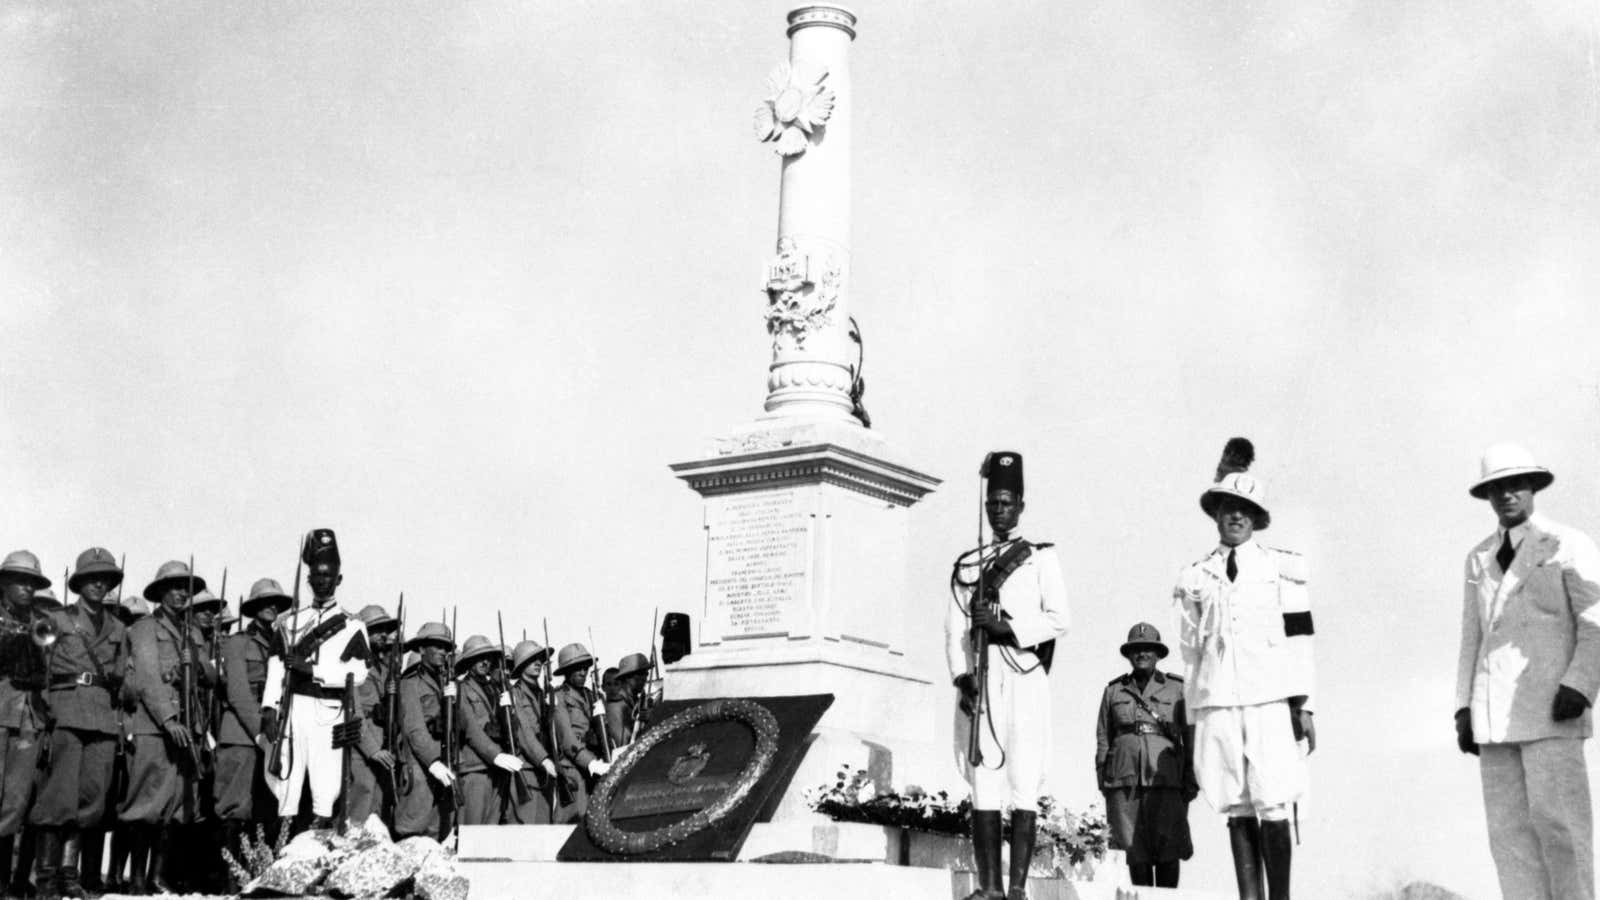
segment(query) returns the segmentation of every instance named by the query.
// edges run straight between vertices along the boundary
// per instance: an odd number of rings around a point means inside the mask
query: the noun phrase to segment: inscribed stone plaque
[[[810,507],[815,498],[794,489],[780,489],[726,497],[709,516],[704,642],[710,644],[731,641],[778,637],[809,631],[809,595],[813,518]]]

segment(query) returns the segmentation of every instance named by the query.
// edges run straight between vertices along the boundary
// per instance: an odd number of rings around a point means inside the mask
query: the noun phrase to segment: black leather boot
[[[1268,886],[1268,897],[1272,900],[1290,900],[1290,876],[1293,842],[1289,820],[1278,820],[1261,822],[1261,846]]]
[[[147,895],[149,891],[148,883],[149,865],[149,826],[139,823],[129,823],[124,825],[130,872],[126,887],[127,893],[134,895]]]
[[[14,836],[0,837],[0,894],[4,894],[11,880],[13,851],[15,843]]]
[[[62,859],[62,846],[60,829],[53,827],[40,827],[37,839],[37,850],[38,862],[36,876],[36,888],[38,900],[56,900],[59,896],[57,878]]]
[[[1130,883],[1135,886],[1153,886],[1153,874],[1151,866],[1146,863],[1128,863],[1130,878]]]
[[[89,897],[96,897],[104,893],[104,882],[101,876],[106,830],[101,828],[82,830],[80,844],[80,882],[85,895]]]
[[[1027,886],[1031,861],[1035,844],[1037,812],[1014,810],[1011,817],[1009,884],[1008,900],[1027,900]]]
[[[1179,860],[1156,864],[1154,871],[1154,887],[1175,888],[1179,885],[1180,864]]]
[[[37,842],[39,829],[34,826],[25,826],[18,842],[17,857],[7,891],[12,898],[26,898],[35,896],[35,890],[30,880],[35,863]]]
[[[151,892],[157,894],[175,893],[168,880],[167,867],[172,834],[170,826],[147,826],[150,855],[148,886]]]
[[[1254,816],[1246,817],[1229,817],[1228,826],[1240,900],[1264,900],[1261,858],[1261,831],[1259,823]]]
[[[119,893],[125,889],[123,874],[128,861],[129,845],[129,827],[122,823],[118,823],[110,829],[109,861],[106,870],[104,888],[106,893]]]
[[[60,863],[57,868],[56,883],[58,896],[80,900],[85,897],[80,881],[80,873],[79,869],[81,845],[79,830],[74,826],[65,826],[58,832],[61,845]]]
[[[1000,869],[1001,815],[998,810],[973,810],[972,815],[972,834],[974,859],[977,872],[977,889],[967,896],[966,900],[999,900],[1004,897]]]
[[[241,835],[244,825],[241,820],[222,820],[222,846],[230,857],[237,861],[243,866],[245,857],[241,847]],[[231,894],[238,894],[242,886],[228,863],[228,856],[222,856],[220,877],[222,893]]]

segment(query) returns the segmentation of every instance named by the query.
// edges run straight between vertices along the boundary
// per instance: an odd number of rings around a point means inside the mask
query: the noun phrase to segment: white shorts
[[[1304,794],[1306,780],[1304,760],[1294,736],[1288,701],[1284,700],[1250,706],[1201,708],[1195,714],[1195,770],[1201,790],[1214,809],[1231,816],[1256,816],[1268,820],[1289,818],[1289,806]]]

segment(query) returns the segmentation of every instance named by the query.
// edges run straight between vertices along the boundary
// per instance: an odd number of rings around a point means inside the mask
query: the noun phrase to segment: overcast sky
[[[1319,631],[1319,734],[1295,880],[1307,896],[1340,897],[1423,877],[1479,898],[1495,894],[1474,764],[1454,751],[1451,710],[1464,552],[1494,527],[1489,510],[1465,494],[1485,443],[1522,440],[1558,475],[1539,510],[1599,533],[1600,370],[1597,23],[1592,2],[1163,2],[857,3],[853,310],[867,336],[868,409],[905,460],[947,482],[912,511],[914,605],[937,624],[949,560],[970,538],[976,464],[987,449],[1020,449],[1028,460],[1028,533],[1061,546],[1076,626],[1057,653],[1055,789],[1075,807],[1094,801],[1092,717],[1129,625],[1146,618],[1165,628],[1174,574],[1215,542],[1195,502],[1228,435],[1253,437],[1273,497],[1270,542],[1309,554]],[[207,578],[229,566],[231,595],[264,574],[289,582],[300,532],[334,526],[346,556],[345,601],[460,607],[463,633],[549,624],[556,644],[594,634],[608,658],[644,643],[653,607],[699,612],[704,552],[699,499],[666,470],[761,411],[768,349],[757,278],[774,240],[779,164],[748,132],[767,71],[785,55],[784,3],[8,2],[0,9],[0,424],[1,544],[34,548],[55,573],[90,543],[126,554],[139,587],[163,560],[193,554]],[[1184,883],[1226,890],[1232,883],[1222,820],[1200,803],[1193,815],[1199,852]],[[937,631],[917,635],[912,654],[934,680],[944,679]]]

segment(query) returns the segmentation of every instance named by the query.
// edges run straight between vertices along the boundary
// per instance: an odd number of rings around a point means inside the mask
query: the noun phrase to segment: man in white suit
[[[1490,845],[1504,897],[1534,900],[1592,900],[1594,896],[1592,817],[1582,742],[1592,733],[1591,703],[1600,684],[1600,551],[1587,535],[1534,513],[1534,496],[1555,480],[1523,447],[1500,443],[1483,452],[1480,479],[1468,491],[1492,506],[1500,526],[1467,555],[1455,717],[1461,752],[1479,755]]]

